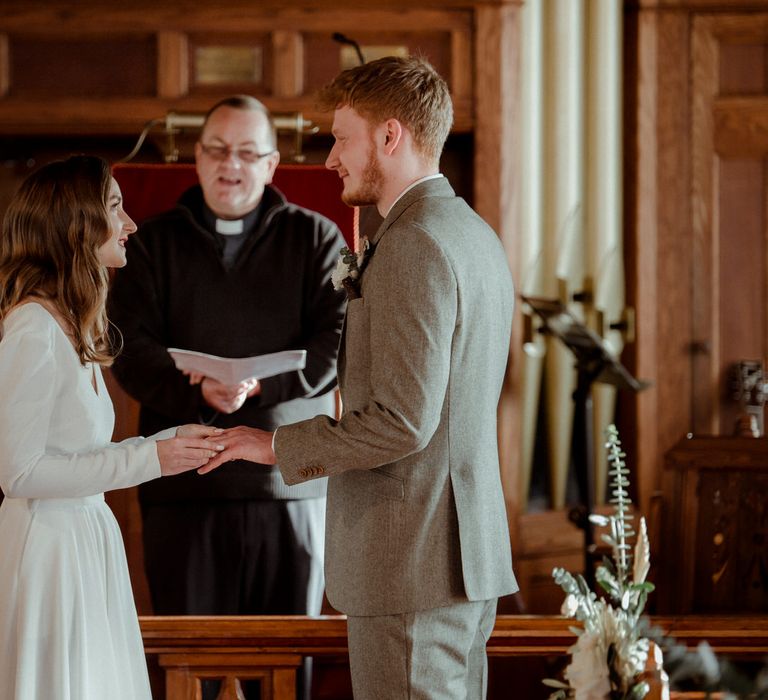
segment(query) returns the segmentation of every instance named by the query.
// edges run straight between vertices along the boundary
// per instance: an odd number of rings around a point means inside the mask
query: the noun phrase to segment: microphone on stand
[[[339,32],[335,32],[331,35],[333,40],[339,43],[348,45],[352,46],[355,50],[359,60],[361,66],[366,63],[362,52],[358,43],[354,40],[349,38],[345,35]]]

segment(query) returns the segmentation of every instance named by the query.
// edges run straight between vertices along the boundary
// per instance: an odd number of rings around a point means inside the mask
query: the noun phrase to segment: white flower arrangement
[[[349,299],[360,298],[360,283],[359,279],[369,253],[370,245],[368,239],[363,237],[361,241],[360,251],[356,253],[346,246],[341,249],[339,259],[331,277],[332,284],[335,290],[345,289]]]
[[[612,547],[612,559],[605,558],[594,576],[606,595],[600,598],[590,590],[582,575],[575,576],[561,568],[553,569],[553,577],[567,594],[560,612],[566,617],[573,618],[583,623],[583,628],[571,628],[579,639],[569,650],[571,661],[564,671],[565,682],[550,679],[544,680],[545,684],[556,689],[550,696],[550,700],[639,700],[648,694],[649,685],[642,677],[648,657],[650,640],[640,635],[643,626],[639,624],[648,595],[655,587],[646,580],[650,565],[650,550],[645,520],[641,518],[633,555],[628,541],[635,535],[631,523],[628,471],[617,430],[612,424],[608,428],[607,444],[615,514],[611,516],[591,515],[590,520],[599,526],[609,526],[610,534],[603,535],[603,540]]]

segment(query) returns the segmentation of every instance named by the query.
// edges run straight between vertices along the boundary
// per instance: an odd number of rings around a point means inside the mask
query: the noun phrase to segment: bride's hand
[[[224,429],[215,427],[198,424],[186,424],[178,427],[176,431],[176,436],[186,438],[203,438],[223,434]]]
[[[222,433],[221,429],[208,426],[196,425],[186,425],[177,429],[176,437],[157,441],[156,446],[162,476],[169,476],[192,470],[206,465],[208,461],[224,449],[223,445],[217,444],[216,440],[211,438]]]

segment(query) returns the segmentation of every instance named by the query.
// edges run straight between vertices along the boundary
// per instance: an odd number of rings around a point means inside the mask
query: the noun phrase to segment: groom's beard
[[[342,201],[349,206],[357,206],[376,205],[380,199],[383,186],[384,176],[376,157],[375,147],[372,142],[369,147],[368,156],[368,160],[362,174],[360,183],[357,189],[348,192],[344,191],[342,194]]]

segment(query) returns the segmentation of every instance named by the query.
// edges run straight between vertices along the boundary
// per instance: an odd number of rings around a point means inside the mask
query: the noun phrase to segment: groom
[[[324,416],[281,427],[273,434],[242,426],[216,438],[228,449],[200,471],[204,474],[230,458],[278,465],[287,485],[328,475],[326,562],[327,595],[333,607],[347,614],[351,671],[355,700],[484,698],[487,679],[486,642],[494,625],[497,597],[516,591],[498,463],[496,412],[508,357],[514,290],[504,251],[493,231],[458,197],[438,170],[440,154],[454,118],[447,84],[424,59],[387,57],[343,72],[320,93],[321,104],[335,111],[332,132],[336,140],[325,164],[343,179],[343,200],[350,205],[375,205],[385,221],[371,238],[357,278],[351,274],[346,286],[350,293],[338,364],[344,415],[338,421]]]

